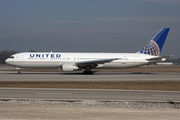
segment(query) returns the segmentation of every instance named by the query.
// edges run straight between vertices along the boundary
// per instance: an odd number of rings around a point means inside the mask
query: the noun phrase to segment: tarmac
[[[93,89],[95,90],[89,89],[58,89],[40,88],[42,89],[34,88],[0,88],[0,100],[45,100],[49,101],[54,100],[65,100],[69,101],[84,100],[92,100],[111,101],[136,101],[155,102],[171,102],[175,103],[176,102],[180,102],[180,92],[178,91],[153,91],[133,90],[113,90],[105,89],[107,90],[97,89]]]
[[[19,75],[14,71],[0,71],[0,81],[180,81],[180,73],[172,72],[155,72],[157,73],[151,72],[146,73],[138,72],[97,72],[92,75],[85,75],[81,72],[63,73],[65,72],[23,72],[23,73]]]
[[[75,120],[89,120],[93,119],[98,120],[108,120],[110,119],[117,120],[121,119],[126,120],[136,120],[134,119],[143,120],[150,120],[154,119],[159,120],[170,120],[168,119],[177,120],[180,118],[179,109],[175,109],[167,108],[168,109],[160,108],[137,108],[134,109],[130,108],[124,108],[102,107],[91,107],[69,106],[60,106],[38,105],[10,105],[0,104],[0,119],[10,120],[21,119],[52,119]],[[1,88],[1,92],[0,96],[1,100],[12,100],[19,99],[17,100],[28,99],[26,100],[35,99],[40,99],[51,100],[55,99],[59,100],[90,99],[98,99],[112,101],[112,100],[137,101],[160,102],[168,102],[172,103],[180,101],[179,92],[175,92],[169,91],[165,92],[161,91],[136,91],[102,90],[69,90],[43,89],[23,89],[5,88]],[[15,71],[0,71],[0,81],[180,81],[180,76],[179,72],[97,72],[92,75],[85,75],[80,72],[69,73],[57,72],[24,72],[20,75],[17,75]],[[74,96],[74,98],[70,97]]]

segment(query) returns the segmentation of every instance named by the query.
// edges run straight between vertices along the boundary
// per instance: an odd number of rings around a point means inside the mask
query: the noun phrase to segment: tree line
[[[18,52],[14,51],[15,50],[3,50],[5,51],[0,51],[0,64],[5,64],[5,60],[11,56],[12,55]],[[35,52],[37,51],[31,50],[28,52]]]
[[[17,53],[17,52],[13,50],[9,51],[10,50],[3,50],[5,51],[1,51],[0,54],[0,64],[5,64],[5,60],[11,56],[13,54]]]

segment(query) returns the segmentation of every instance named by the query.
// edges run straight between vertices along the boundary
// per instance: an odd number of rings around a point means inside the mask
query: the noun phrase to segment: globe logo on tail
[[[160,49],[157,43],[153,40],[152,40],[148,42],[140,52],[139,50],[139,53],[152,55],[155,56],[159,56],[160,54]]]

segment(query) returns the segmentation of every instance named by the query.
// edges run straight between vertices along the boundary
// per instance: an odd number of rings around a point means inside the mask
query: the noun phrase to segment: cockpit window
[[[10,56],[11,59],[14,59],[14,56]]]

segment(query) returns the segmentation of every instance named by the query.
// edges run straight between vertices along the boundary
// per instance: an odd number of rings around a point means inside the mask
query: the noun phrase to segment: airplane
[[[147,65],[158,62],[165,61],[166,59],[167,58],[172,56],[160,56],[160,54],[170,28],[163,28],[138,52],[134,53],[84,53],[62,52],[24,52],[15,54],[9,57],[5,62],[10,65],[16,67],[17,71],[17,74],[21,74],[20,68],[38,68],[36,69],[45,68],[53,68],[62,69],[62,71],[67,72],[71,72],[79,70],[84,70],[84,74],[94,74],[91,70],[95,68],[98,69],[112,69],[131,68],[146,65]]]

